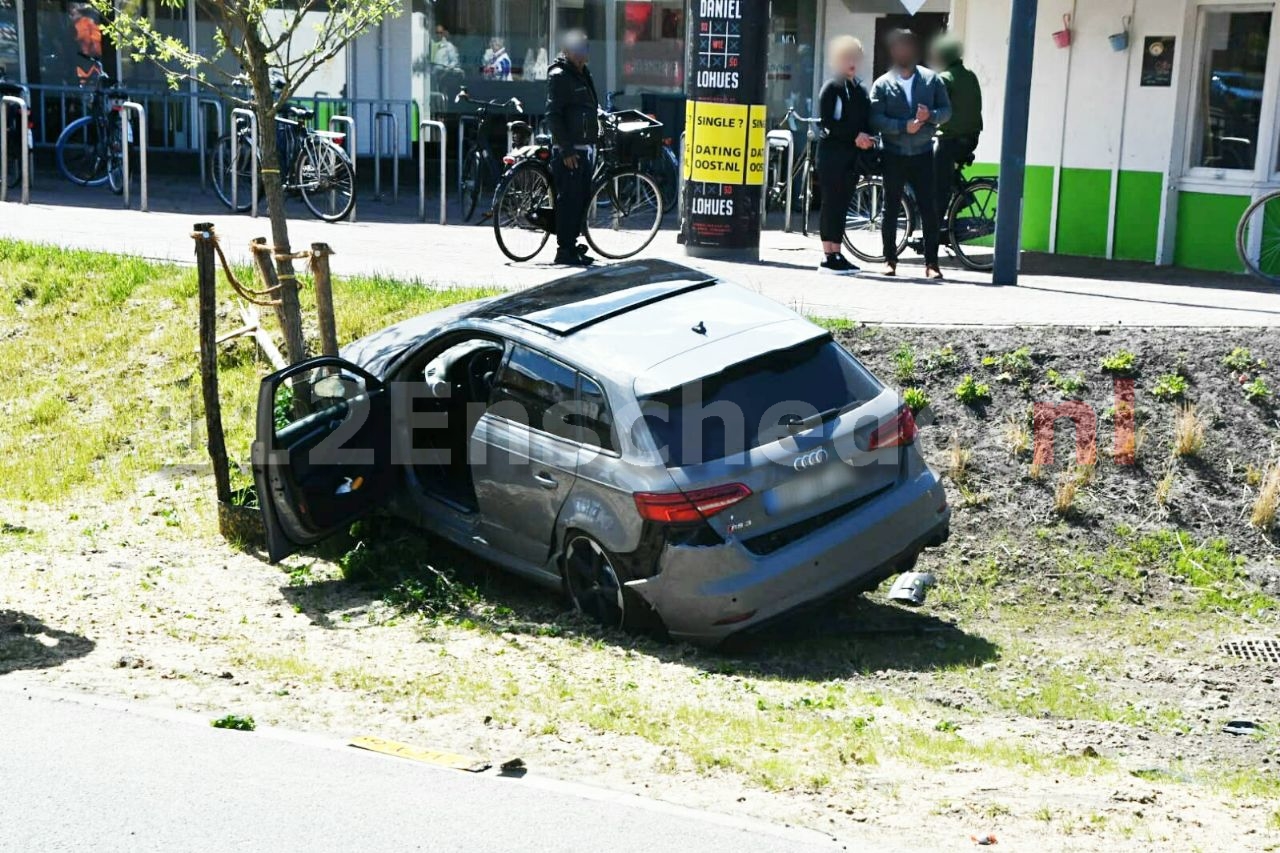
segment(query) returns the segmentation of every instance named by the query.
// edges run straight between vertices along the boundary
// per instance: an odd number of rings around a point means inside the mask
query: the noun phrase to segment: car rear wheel
[[[661,630],[661,622],[657,615],[639,595],[624,585],[632,579],[623,561],[605,549],[592,538],[584,534],[573,532],[569,534],[564,553],[562,568],[565,587],[576,610],[592,619],[605,628],[618,629],[633,632]]]

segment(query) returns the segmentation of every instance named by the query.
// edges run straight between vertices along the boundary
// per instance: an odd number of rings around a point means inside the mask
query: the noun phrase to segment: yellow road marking
[[[353,739],[349,744],[353,747],[444,767],[472,772],[480,772],[492,765],[486,760],[476,756],[467,756],[443,751],[427,749],[371,736],[361,736]]]

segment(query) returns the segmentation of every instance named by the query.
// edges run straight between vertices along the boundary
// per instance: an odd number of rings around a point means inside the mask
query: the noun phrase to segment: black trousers
[[[564,163],[564,154],[557,149],[552,156],[551,165],[554,184],[554,194],[556,233],[558,252],[575,253],[578,239],[582,232],[591,186],[593,163],[585,152],[578,151],[578,167],[570,170]]]
[[[840,244],[844,239],[848,207],[853,197],[859,178],[857,167],[858,163],[857,150],[847,144],[848,151],[820,146],[817,170],[821,199],[820,222],[820,239],[824,242]]]
[[[887,263],[896,263],[898,215],[905,187],[910,184],[914,192],[923,234],[925,264],[931,266],[938,266],[939,228],[934,157],[932,152],[908,156],[885,151],[883,157],[883,176],[885,192],[885,212],[882,225],[883,251]]]
[[[956,165],[966,161],[976,150],[979,139],[978,135],[967,136],[939,137],[935,157],[935,167],[939,220],[945,227],[951,198],[956,189]]]

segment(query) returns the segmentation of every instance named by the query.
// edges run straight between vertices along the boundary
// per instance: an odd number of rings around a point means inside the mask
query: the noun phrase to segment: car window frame
[[[565,368],[575,374],[573,401],[576,405],[582,401],[582,379],[590,380],[600,391],[611,420],[611,447],[603,447],[583,440],[583,430],[581,426],[575,427],[577,438],[569,438],[553,433],[533,424],[519,424],[524,428],[552,439],[590,449],[599,454],[618,458],[622,456],[617,425],[614,415],[615,409],[605,383],[594,374],[533,344],[504,336],[505,352],[487,403],[490,408],[494,403],[494,397],[500,386],[500,380],[517,348],[523,348]],[[486,411],[486,416],[500,418],[509,423],[517,423],[502,415]]]

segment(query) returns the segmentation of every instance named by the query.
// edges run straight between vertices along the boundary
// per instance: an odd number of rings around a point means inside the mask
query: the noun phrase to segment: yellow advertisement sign
[[[691,101],[686,104],[686,144],[683,168],[685,179],[699,182],[746,185],[764,185],[766,123],[766,106]]]

